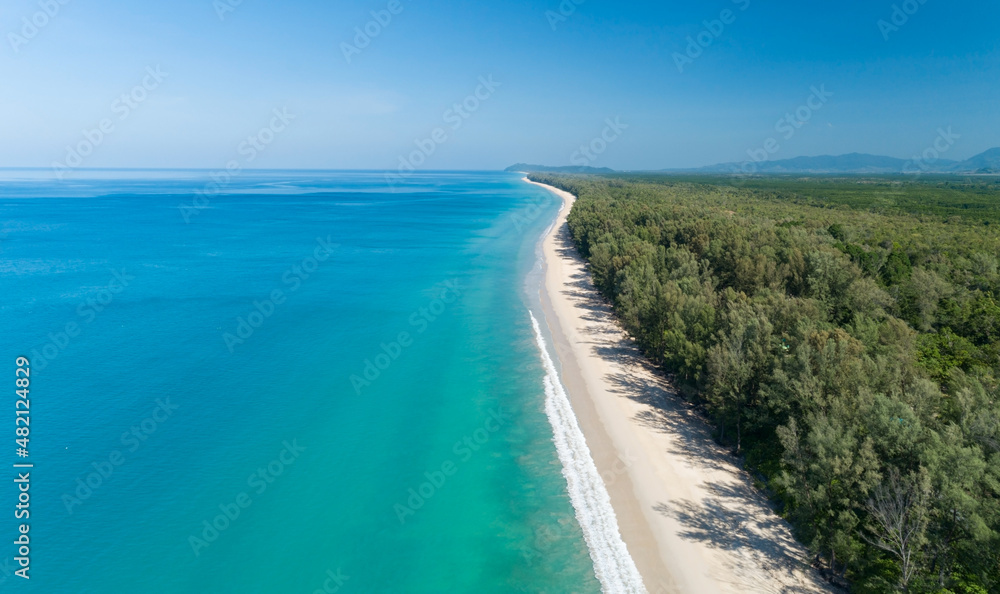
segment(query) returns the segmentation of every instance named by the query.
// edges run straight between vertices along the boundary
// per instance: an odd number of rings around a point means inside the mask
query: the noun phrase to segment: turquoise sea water
[[[93,172],[59,183],[30,172],[2,171],[0,175],[0,377],[8,377],[0,455],[5,480],[0,495],[0,589],[5,592],[323,592],[468,592],[600,592],[590,555],[572,508],[544,405],[543,369],[526,304],[525,277],[535,263],[535,243],[558,209],[556,198],[511,174],[431,173],[412,176],[403,187],[387,188],[380,173],[271,172],[247,174],[214,187],[203,172]],[[31,581],[15,577],[15,464],[14,371],[17,356],[31,357]]]

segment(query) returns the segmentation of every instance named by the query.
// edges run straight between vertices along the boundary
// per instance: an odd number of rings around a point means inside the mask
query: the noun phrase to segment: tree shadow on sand
[[[757,493],[749,485],[708,483],[708,487],[715,495],[698,502],[682,500],[657,504],[655,510],[678,521],[683,528],[679,535],[684,539],[700,542],[714,549],[729,552],[726,556],[730,571],[738,578],[734,584],[747,591],[789,594],[802,591],[801,586],[796,584],[803,575],[809,576],[815,588],[823,590],[828,589],[810,569],[803,558],[789,553],[801,550],[782,520],[773,515]],[[724,576],[713,576],[720,579]]]
[[[648,428],[669,435],[669,453],[685,461],[690,467],[705,471],[710,479],[700,485],[710,494],[699,501],[682,500],[657,504],[654,510],[680,523],[680,538],[702,543],[713,549],[727,552],[725,558],[729,571],[726,575],[712,576],[721,581],[729,581],[741,591],[786,594],[803,591],[802,576],[811,583],[807,591],[831,591],[806,564],[804,550],[793,538],[789,527],[776,515],[765,498],[753,487],[750,476],[742,470],[738,461],[714,441],[711,428],[690,403],[677,396],[667,377],[646,359],[635,344],[620,328],[610,305],[594,287],[585,264],[571,242],[567,226],[562,226],[557,235],[559,256],[571,259],[583,267],[581,272],[574,273],[562,292],[584,311],[583,317],[588,323],[584,333],[593,352],[603,360],[616,363],[615,371],[605,376],[612,393],[647,406],[634,419]]]
[[[637,420],[645,426],[674,437],[671,453],[680,456],[693,466],[719,471],[734,472],[733,461],[712,439],[710,428],[689,403],[677,396],[668,379],[644,357],[633,340],[620,329],[611,306],[599,293],[592,283],[589,273],[585,271],[572,275],[572,281],[561,291],[572,300],[575,306],[586,311],[583,319],[594,323],[584,328],[584,334],[593,340],[589,347],[603,360],[617,363],[622,372],[605,375],[613,394],[626,397],[649,407],[637,416]],[[582,266],[586,266],[570,240],[568,227],[563,226],[557,235],[559,255],[571,259]]]

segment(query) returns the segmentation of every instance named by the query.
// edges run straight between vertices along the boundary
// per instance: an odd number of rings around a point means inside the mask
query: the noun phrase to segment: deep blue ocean
[[[535,244],[558,210],[558,200],[512,173],[421,173],[392,188],[381,173],[261,171],[214,183],[205,171],[93,171],[56,182],[44,172],[0,170],[0,378],[7,378],[0,435],[3,486],[0,490],[0,592],[81,593],[281,593],[600,592],[594,567],[571,503],[544,404],[543,367],[528,311],[526,278],[536,262]],[[18,490],[14,463],[34,463],[30,473],[30,581],[15,576]],[[26,459],[15,454],[16,358],[30,358],[30,440]]]

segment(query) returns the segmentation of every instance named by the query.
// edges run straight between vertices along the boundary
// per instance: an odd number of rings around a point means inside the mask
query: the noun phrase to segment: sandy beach
[[[563,199],[562,209],[548,236],[543,239],[545,274],[541,296],[545,318],[561,367],[561,379],[597,467],[607,487],[624,541],[650,594],[706,594],[743,592],[791,593],[832,591],[807,564],[808,554],[793,538],[788,524],[775,514],[734,458],[712,440],[708,426],[684,401],[675,396],[667,379],[654,371],[618,326],[609,307],[593,287],[585,265],[570,241],[566,218],[575,197],[551,186],[543,186]]]

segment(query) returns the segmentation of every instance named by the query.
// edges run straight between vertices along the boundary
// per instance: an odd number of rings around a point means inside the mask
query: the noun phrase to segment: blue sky
[[[81,167],[194,167],[216,169],[235,159],[249,167],[394,169],[417,149],[417,139],[435,150],[418,165],[426,169],[499,169],[517,161],[564,165],[580,158],[577,149],[604,134],[609,117],[624,124],[602,152],[587,158],[588,164],[624,169],[684,167],[747,159],[747,153],[774,138],[779,146],[772,159],[859,151],[908,158],[931,146],[942,127],[959,136],[944,157],[963,159],[1000,144],[1000,3],[991,1],[879,0],[810,3],[752,0],[672,2],[522,0],[483,2],[385,0],[276,3],[259,0],[177,0],[169,2],[98,0],[7,0],[0,16],[0,167],[45,166],[68,160],[68,149],[95,140]],[[791,136],[775,131],[776,121],[806,105],[814,86],[831,94]],[[366,25],[378,34],[348,62],[343,50]],[[478,90],[482,99],[470,101],[458,128],[446,121],[448,111]],[[275,108],[295,117],[260,136],[274,121]],[[249,163],[246,139],[268,140]],[[384,26],[371,24],[373,10],[392,17]],[[480,78],[498,83],[490,92],[480,88]],[[151,79],[146,68],[166,74]],[[96,141],[103,121],[109,131]]]

